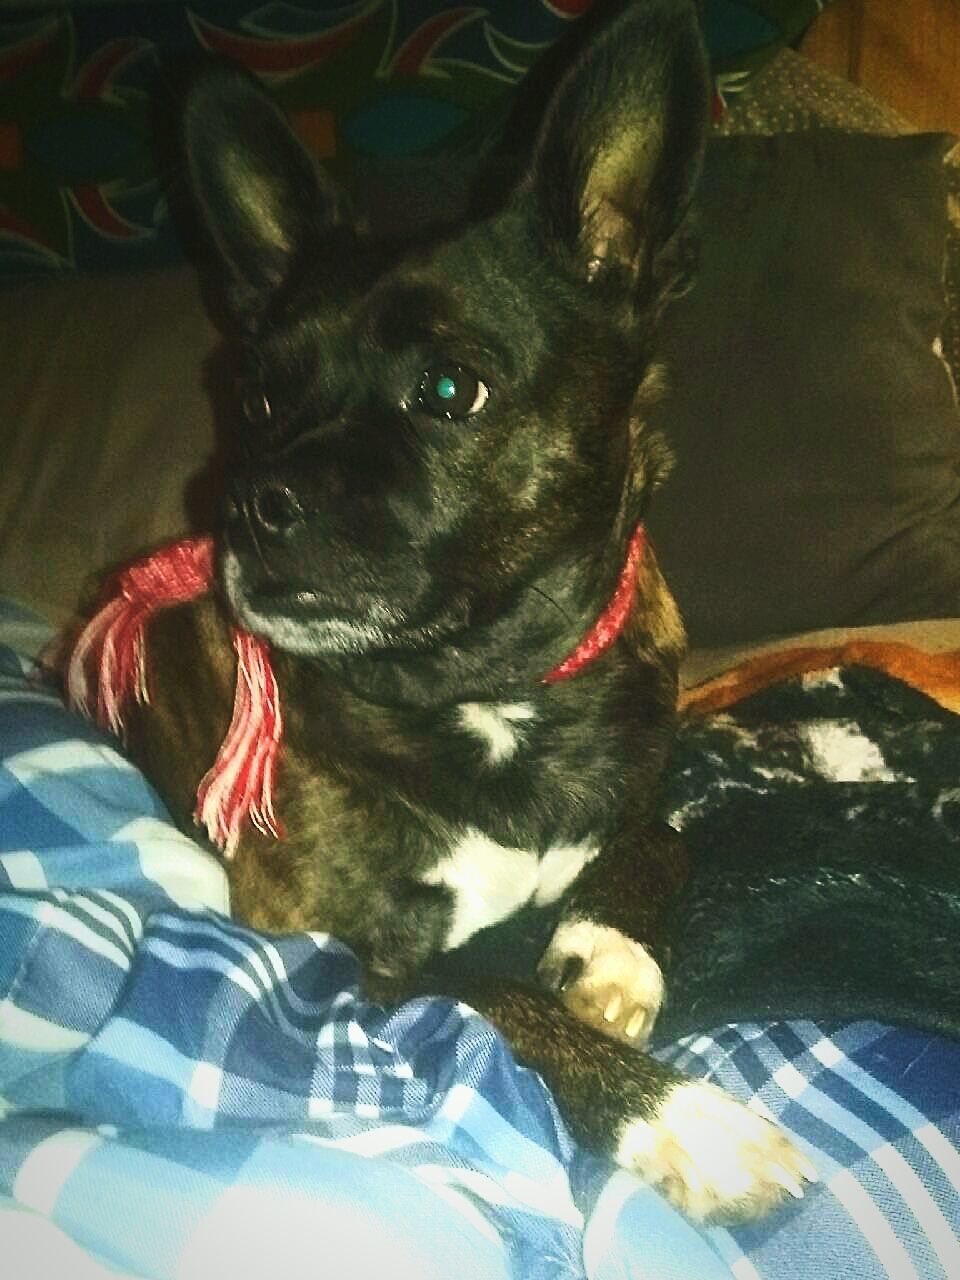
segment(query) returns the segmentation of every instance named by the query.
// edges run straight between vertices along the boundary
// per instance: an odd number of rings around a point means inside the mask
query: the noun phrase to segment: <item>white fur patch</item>
[[[426,883],[444,885],[454,893],[454,917],[445,945],[447,950],[459,946],[479,930],[502,920],[533,899],[539,904],[552,902],[571,882],[587,860],[598,851],[588,844],[550,849],[541,859],[533,851],[504,846],[472,827],[467,829],[448,854],[426,877]]]
[[[626,1124],[618,1149],[617,1161],[662,1189],[675,1204],[693,1218],[702,1219],[721,1213],[756,1213],[779,1202],[785,1193],[800,1199],[804,1192],[804,1182],[817,1182],[817,1171],[777,1126],[710,1083],[689,1081],[673,1086],[652,1120],[638,1119]]]
[[[515,753],[520,741],[520,734],[516,726],[520,723],[535,719],[535,709],[527,703],[499,704],[468,702],[460,706],[460,722],[463,728],[481,739],[487,749],[487,763],[493,767],[511,758]]]
[[[228,549],[223,558],[222,575],[229,602],[247,628],[291,653],[313,656],[319,653],[362,653],[395,645],[400,638],[407,644],[433,638],[433,629],[429,626],[408,626],[402,611],[385,600],[370,600],[366,606],[366,616],[361,620],[309,615],[294,618],[282,613],[265,612],[254,607],[247,595],[239,562],[235,554]],[[299,603],[321,607],[313,592],[298,592]]]
[[[660,967],[643,945],[611,927],[581,919],[565,922],[558,926],[541,962],[541,968],[547,981],[563,970],[569,958],[581,960],[582,968],[576,980],[563,989],[563,1000],[578,1017],[617,1038],[634,1043],[642,1043],[648,1038],[663,1001],[664,981]]]
[[[815,690],[831,688],[843,690],[844,686],[840,668],[836,667],[803,673],[800,678],[801,684],[804,690]]]
[[[479,930],[505,918],[531,899],[536,889],[538,877],[538,860],[533,852],[503,846],[474,828],[468,828],[445,859],[436,866],[426,878],[427,883],[444,885],[454,893],[454,918],[445,945],[446,949],[456,948]]]
[[[533,899],[537,906],[548,905],[556,901],[576,878],[584,867],[598,855],[599,849],[587,840],[576,845],[551,847],[539,862],[537,888]]]

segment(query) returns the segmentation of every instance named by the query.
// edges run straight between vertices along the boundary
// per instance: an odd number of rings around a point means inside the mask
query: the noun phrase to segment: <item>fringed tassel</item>
[[[104,606],[82,631],[72,651],[66,673],[66,687],[69,704],[73,709],[119,735],[122,730],[122,707],[131,695],[140,704],[148,701],[143,660],[142,627],[145,614],[139,610],[132,610],[127,599],[116,598]],[[117,651],[125,653],[122,673],[118,670]],[[99,654],[99,664],[92,673],[89,668]],[[126,637],[118,648],[118,634],[121,630]]]
[[[122,734],[124,708],[130,704],[149,705],[144,633],[146,623],[156,610],[194,600],[210,591],[215,572],[212,538],[183,539],[124,569],[114,581],[114,595],[84,628],[73,648],[65,673],[69,705],[118,735]],[[273,807],[273,787],[282,731],[279,693],[266,644],[244,630],[234,629],[233,642],[237,658],[237,678],[232,721],[213,765],[201,781],[197,794],[196,821],[206,827],[210,840],[231,858],[248,817],[259,831],[280,838],[283,832]]]
[[[278,689],[266,644],[247,632],[236,629],[232,635],[238,663],[237,681],[232,719],[216,760],[198,787],[195,820],[205,827],[212,842],[222,849],[226,858],[232,858],[244,823],[247,818],[262,832],[280,839],[284,833],[273,808],[273,787],[275,770],[283,728]]]
[[[89,622],[77,641],[68,664],[66,682],[69,705],[118,735],[122,732],[124,707],[130,699],[141,706],[149,703],[144,650],[144,624],[156,609],[190,601],[208,592],[213,578],[213,542],[209,537],[180,540],[123,569],[114,580],[114,596]],[[89,669],[94,661],[97,665],[93,672]]]

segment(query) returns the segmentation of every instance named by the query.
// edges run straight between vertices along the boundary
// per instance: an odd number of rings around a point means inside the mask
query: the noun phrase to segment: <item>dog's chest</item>
[[[462,733],[476,741],[483,751],[482,767],[493,769],[513,759],[524,747],[524,729],[536,721],[536,711],[529,702],[495,703],[467,702],[460,705],[458,714],[459,728]]]
[[[453,846],[449,854],[424,877],[428,884],[445,886],[453,896],[453,915],[444,944],[446,950],[458,947],[481,929],[503,920],[528,903],[539,906],[551,904],[572,884],[585,865],[597,855],[599,849],[588,840],[577,844],[552,846],[541,856],[531,850],[503,846],[476,828],[467,828]]]
[[[470,822],[452,836],[449,848],[424,879],[428,884],[445,886],[452,894],[452,917],[445,943],[446,950],[461,945],[481,929],[503,920],[528,903],[545,906],[557,900],[599,851],[593,839],[554,843],[542,851],[502,843]],[[475,779],[479,790],[486,784],[496,788],[498,778],[507,770],[522,763],[529,746],[529,737],[536,730],[537,712],[530,703],[467,703],[460,705],[457,716],[457,734],[473,744],[481,754]]]

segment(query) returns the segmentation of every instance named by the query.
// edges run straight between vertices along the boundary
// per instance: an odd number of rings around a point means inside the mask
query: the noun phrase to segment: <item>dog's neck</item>
[[[543,677],[543,683],[549,685],[574,676],[608,649],[622,633],[636,600],[639,567],[646,547],[646,531],[641,523],[635,531],[629,545],[627,557],[614,594],[592,628],[572,653]]]
[[[194,538],[167,545],[119,573],[113,595],[82,632],[70,656],[66,679],[72,705],[117,734],[122,732],[124,707],[128,701],[149,702],[144,628],[153,612],[205,596],[213,587],[215,569],[212,539]],[[273,777],[282,731],[280,696],[266,644],[234,625],[233,638],[238,663],[236,696],[231,727],[216,759],[198,790],[197,820],[204,824],[212,841],[230,856],[248,819],[265,832],[280,836],[281,830],[273,812]],[[639,570],[646,545],[645,529],[640,524],[633,534],[615,592],[591,629],[572,653],[540,679],[547,686],[572,678],[607,651],[621,634],[635,605]]]

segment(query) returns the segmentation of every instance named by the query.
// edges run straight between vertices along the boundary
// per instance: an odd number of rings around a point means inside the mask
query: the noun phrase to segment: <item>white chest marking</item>
[[[535,905],[548,905],[557,900],[575,879],[583,868],[597,856],[600,849],[586,841],[576,845],[551,847],[541,859],[538,868],[538,882],[534,897]]]
[[[498,704],[474,702],[467,702],[460,706],[460,723],[465,730],[479,737],[487,748],[487,763],[492,766],[509,759],[516,751],[520,741],[520,733],[516,726],[525,721],[533,720],[536,714],[532,705],[524,703]]]
[[[578,845],[552,848],[541,858],[529,850],[503,846],[474,828],[467,828],[450,852],[427,876],[427,883],[444,885],[454,894],[454,915],[445,945],[448,950],[459,946],[479,930],[502,920],[532,900],[538,905],[550,904],[567,888],[585,864],[598,854],[596,847],[586,842]]]

